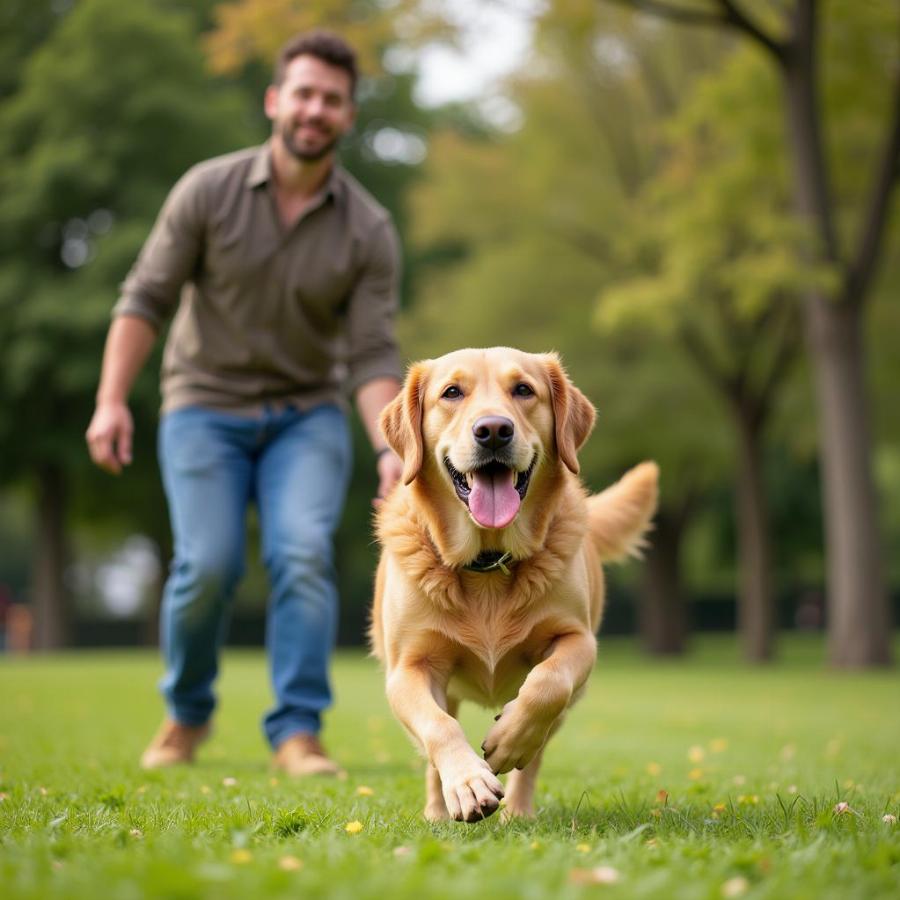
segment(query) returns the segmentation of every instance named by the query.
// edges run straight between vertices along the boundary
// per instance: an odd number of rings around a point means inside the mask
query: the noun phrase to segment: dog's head
[[[406,485],[418,478],[440,479],[481,529],[501,529],[511,524],[528,498],[534,481],[562,468],[578,473],[577,451],[590,434],[595,418],[594,409],[581,392],[569,381],[556,354],[528,354],[512,348],[465,349],[411,366],[401,394],[381,413],[381,428],[390,446],[404,461],[403,481]]]

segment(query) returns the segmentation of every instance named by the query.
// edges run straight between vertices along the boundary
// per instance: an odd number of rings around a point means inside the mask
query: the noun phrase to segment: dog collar
[[[512,564],[512,554],[508,551],[504,552],[498,551],[485,551],[469,563],[462,567],[467,570],[482,573],[486,573],[498,570],[502,571],[506,576],[510,574],[509,564]]]

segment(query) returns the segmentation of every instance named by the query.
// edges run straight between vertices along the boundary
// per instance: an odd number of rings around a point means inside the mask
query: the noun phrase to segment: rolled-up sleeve
[[[402,370],[395,334],[395,320],[398,307],[399,282],[401,269],[401,256],[398,236],[390,220],[386,219],[377,227],[372,236],[368,258],[350,298],[347,315],[348,367],[348,389],[354,393],[365,383],[379,377],[392,377],[402,380]]]
[[[148,321],[156,330],[160,330],[178,302],[182,286],[194,273],[202,251],[204,233],[205,209],[203,185],[198,169],[192,169],[177,182],[168,196],[154,226],[137,259],[122,285],[120,297],[113,309],[113,316],[127,314],[141,317]]]

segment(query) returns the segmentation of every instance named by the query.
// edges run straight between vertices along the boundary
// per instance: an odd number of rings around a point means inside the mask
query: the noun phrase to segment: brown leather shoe
[[[211,728],[209,723],[197,726],[188,726],[167,718],[140,758],[140,766],[144,769],[155,769],[193,762],[196,748],[210,736]]]
[[[316,735],[304,733],[297,733],[290,736],[278,746],[273,759],[273,767],[293,777],[313,775],[330,776],[339,776],[343,774],[342,770],[327,754]]]

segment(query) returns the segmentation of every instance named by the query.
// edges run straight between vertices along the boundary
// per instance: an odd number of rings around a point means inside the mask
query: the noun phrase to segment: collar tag
[[[481,553],[477,558],[470,563],[463,567],[467,570],[482,573],[488,573],[499,569],[503,574],[508,575],[512,574],[508,565],[512,560],[512,555],[509,550],[501,554],[495,551]]]

